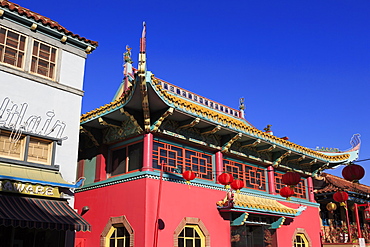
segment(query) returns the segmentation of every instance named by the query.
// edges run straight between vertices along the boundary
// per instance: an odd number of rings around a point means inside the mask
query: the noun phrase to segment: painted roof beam
[[[325,164],[320,167],[312,172],[312,176],[315,176],[316,174],[320,174],[320,172],[328,168],[329,168],[330,163],[329,162]]]
[[[290,155],[291,155],[292,151],[290,151],[290,150],[286,152],[279,156],[273,163],[273,167],[275,167],[275,168],[279,166],[282,160]]]
[[[200,130],[202,136],[203,135],[214,134],[220,130],[221,130],[221,126],[219,125],[216,126],[208,127]]]
[[[138,133],[139,133],[143,132],[143,130],[139,124],[138,123],[134,116],[128,112],[123,108],[121,108],[119,109],[121,114],[126,116],[130,118],[130,119],[138,129]]]
[[[178,129],[184,129],[193,127],[200,122],[200,118],[194,118],[196,119],[192,119],[180,122],[180,127],[179,125]]]
[[[171,106],[169,109],[165,111],[162,115],[151,127],[151,131],[156,132],[159,128],[160,126],[167,117],[173,114],[174,110],[173,106],[172,108]]]
[[[106,126],[116,128],[121,128],[121,123],[118,121],[112,120],[107,118],[99,117],[98,120],[99,124],[103,126]]]
[[[222,148],[222,152],[227,152],[231,146],[234,142],[242,137],[242,133],[238,133],[232,137],[229,141],[224,144]]]
[[[80,131],[83,135],[84,134],[89,137],[93,144],[97,147],[99,146],[99,142],[96,139],[92,133],[82,126],[80,126]]]
[[[290,163],[290,162],[293,163],[298,163],[305,159],[306,159],[306,155],[295,155],[287,158],[287,162]]]
[[[300,162],[300,165],[309,165],[310,166],[318,162],[318,160],[317,159],[313,159],[310,161],[306,161]]]
[[[261,143],[261,140],[259,139],[255,139],[257,140],[253,140],[241,142],[241,145],[239,149],[240,151],[243,148],[250,147],[254,147]]]
[[[256,150],[258,153],[261,152],[269,152],[276,148],[276,145],[274,144],[272,145],[266,145],[256,148]]]

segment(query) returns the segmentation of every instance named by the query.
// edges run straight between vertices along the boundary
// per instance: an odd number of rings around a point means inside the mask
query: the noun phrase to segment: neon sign
[[[44,116],[38,115],[27,115],[28,105],[27,103],[17,104],[11,101],[7,96],[0,105],[0,127],[5,127],[13,129],[18,134],[25,132],[34,133],[40,135],[53,137],[65,140],[69,137],[64,136],[63,138],[63,133],[66,127],[66,123],[64,121],[58,120],[53,121],[55,114],[53,110],[47,111]]]

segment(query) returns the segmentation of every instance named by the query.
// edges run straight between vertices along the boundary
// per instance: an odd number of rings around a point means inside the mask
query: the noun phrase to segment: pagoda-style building
[[[240,100],[240,109],[234,109],[160,79],[147,70],[145,26],[144,27],[137,69],[133,67],[130,47],[125,54],[125,77],[112,102],[82,115],[80,136],[78,176],[86,178],[84,186],[76,191],[76,202],[75,206],[92,227],[92,231],[77,233],[79,246],[158,246],[207,247],[211,246],[256,247],[278,246],[313,247],[321,246],[321,233],[320,206],[315,200],[313,190],[313,177],[325,169],[348,163],[358,158],[359,143],[346,152],[323,152],[310,149],[273,135],[269,125],[264,131],[256,129],[244,117],[244,103]],[[288,200],[279,194],[284,186],[282,177],[288,170],[301,174],[300,182],[294,188],[295,194]],[[239,193],[225,185],[228,181],[219,179],[224,172],[244,183]],[[182,177],[185,171],[197,174],[193,180],[190,176]]]
[[[365,217],[364,211],[370,206],[370,187],[362,184],[350,182],[342,178],[326,173],[322,173],[321,175],[314,178],[314,192],[316,201],[320,204],[320,215],[322,222],[323,242],[324,246],[334,246],[339,244],[358,243],[359,237],[363,237],[366,243],[370,243],[370,229],[369,224]],[[340,206],[340,204],[333,199],[333,195],[339,191],[346,191],[349,196],[348,201],[346,201],[344,205]],[[356,209],[355,204],[362,205]]]

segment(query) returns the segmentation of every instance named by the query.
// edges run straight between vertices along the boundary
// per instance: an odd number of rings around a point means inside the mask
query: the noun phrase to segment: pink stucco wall
[[[86,238],[86,246],[93,247],[100,246],[100,236],[110,217],[115,217],[125,215],[133,229],[135,234],[135,246],[153,246],[155,222],[157,212],[159,181],[154,179],[146,178],[77,193],[76,197],[75,207],[80,211],[83,206],[89,206],[90,210],[83,216],[92,226],[92,232],[77,232],[77,238]],[[180,223],[185,217],[199,218],[203,223],[209,232],[211,242],[210,246],[230,246],[230,221],[223,219],[220,214],[215,203],[225,197],[226,192],[212,189],[197,187],[163,180],[161,197],[159,218],[163,220],[165,225],[164,229],[158,231],[158,246],[173,246],[174,231]],[[292,242],[296,228],[303,228],[312,242],[312,246],[320,246],[320,224],[318,214],[318,209],[314,207],[308,207],[303,213],[292,221],[287,220],[288,225],[283,225],[277,232],[278,246],[283,247],[292,246]],[[298,208],[299,205],[283,201],[283,203],[293,208]]]

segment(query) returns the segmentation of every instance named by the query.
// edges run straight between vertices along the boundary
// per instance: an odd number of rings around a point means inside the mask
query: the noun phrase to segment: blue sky
[[[361,134],[362,146],[359,160],[370,158],[369,106],[370,74],[370,31],[370,0],[344,1],[340,0],[282,1],[234,1],[208,1],[131,1],[119,0],[105,1],[65,0],[61,2],[18,0],[18,4],[53,19],[71,31],[99,43],[98,49],[88,56],[86,65],[83,106],[82,113],[87,112],[111,101],[122,79],[122,54],[127,44],[132,48],[133,60],[136,67],[143,20],[147,22],[147,67],[159,78],[231,107],[238,108],[239,97],[245,97],[245,115],[247,120],[260,130],[270,123],[276,136],[288,136],[292,142],[311,148],[320,147],[330,147],[345,150],[351,147],[349,142],[353,134]],[[370,186],[370,171],[361,182]],[[342,167],[328,172],[341,176]],[[358,162],[367,169],[370,161]]]

